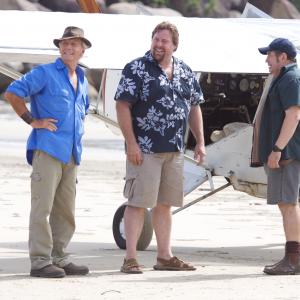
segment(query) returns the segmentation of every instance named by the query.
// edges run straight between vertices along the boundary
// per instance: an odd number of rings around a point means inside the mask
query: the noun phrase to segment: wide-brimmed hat
[[[61,38],[55,39],[53,41],[54,45],[59,48],[59,45],[60,41],[68,39],[77,38],[81,39],[83,41],[87,48],[90,48],[92,45],[90,41],[84,37],[84,32],[81,28],[73,26],[70,26],[65,28],[63,35]]]
[[[277,51],[286,53],[290,58],[295,58],[297,54],[297,51],[295,45],[289,40],[285,38],[276,38],[266,47],[258,48],[259,52],[264,55],[265,55],[270,51]]]

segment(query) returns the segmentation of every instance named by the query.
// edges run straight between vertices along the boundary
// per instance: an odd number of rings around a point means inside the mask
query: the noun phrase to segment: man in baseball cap
[[[268,52],[272,51],[283,52],[287,54],[288,58],[294,59],[296,57],[297,53],[296,48],[292,42],[287,39],[283,38],[276,38],[268,45],[270,46],[260,48],[258,49],[261,54],[266,55],[267,55]]]
[[[285,236],[285,253],[283,258],[277,263],[265,266],[264,273],[272,275],[291,275],[300,274],[300,216],[299,197],[300,173],[300,71],[296,63],[296,57],[297,53],[296,48],[290,40],[283,38],[277,38],[270,43],[269,46],[258,49],[261,54],[267,55],[266,62],[268,65],[270,74],[273,75],[273,80],[269,89],[263,108],[259,124],[258,148],[260,164],[263,164],[267,175],[267,204],[273,205],[277,205],[282,215],[283,225]]]

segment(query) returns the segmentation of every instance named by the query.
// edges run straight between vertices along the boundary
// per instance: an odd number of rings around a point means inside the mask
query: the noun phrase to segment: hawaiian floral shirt
[[[173,79],[169,80],[166,74],[148,51],[143,57],[134,60],[126,65],[123,71],[115,96],[115,101],[129,101],[132,105],[131,112],[134,132],[138,143],[143,153],[147,153],[182,152],[184,147],[184,137],[191,105],[198,105],[204,101],[202,91],[193,71],[182,61],[173,56]]]

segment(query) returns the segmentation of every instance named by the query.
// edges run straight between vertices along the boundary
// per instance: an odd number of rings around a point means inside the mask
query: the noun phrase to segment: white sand
[[[124,169],[124,157],[122,137],[114,135],[99,121],[92,117],[87,118],[84,157],[79,172],[79,179],[76,210],[77,222],[77,229],[68,249],[73,255],[74,262],[87,264],[92,272],[86,277],[71,276],[61,279],[42,279],[29,277],[29,264],[27,243],[30,202],[29,176],[31,168],[25,162],[25,146],[29,127],[16,117],[9,108],[0,101],[0,234],[0,299],[56,299],[72,300],[91,299],[224,299],[233,300],[262,299],[299,299],[300,276],[267,276],[262,273],[263,266],[282,258],[284,237],[281,225],[281,218],[276,207],[267,206],[264,200],[251,197],[245,194],[233,191],[231,187],[174,216],[172,241],[174,254],[194,263],[197,267],[196,272],[159,272],[151,270],[156,258],[154,237],[149,248],[145,251],[139,253],[139,261],[146,267],[143,275],[125,275],[118,272],[124,256],[124,251],[117,248],[112,235],[112,220],[115,210],[125,201],[122,196]],[[187,200],[193,200],[204,193],[199,190],[190,194]],[[215,185],[224,183],[223,178],[216,178]]]

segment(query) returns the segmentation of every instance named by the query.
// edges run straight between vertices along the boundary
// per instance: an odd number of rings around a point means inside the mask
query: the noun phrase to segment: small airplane
[[[174,214],[231,185],[236,189],[257,197],[266,197],[266,177],[263,168],[250,168],[250,162],[253,128],[252,124],[265,87],[269,79],[265,57],[259,54],[257,49],[268,44],[276,37],[289,38],[299,49],[300,41],[300,20],[272,19],[248,3],[242,18],[215,19],[135,15],[117,15],[77,13],[18,11],[0,11],[0,72],[14,79],[21,75],[4,64],[9,62],[44,63],[51,62],[59,55],[58,51],[52,44],[52,40],[61,34],[61,29],[72,24],[83,28],[87,37],[92,41],[93,47],[87,51],[81,62],[87,68],[104,70],[97,99],[91,110],[92,114],[101,119],[116,132],[118,127],[115,108],[114,94],[125,64],[135,58],[143,55],[150,47],[152,29],[159,23],[166,20],[175,24],[178,28],[180,36],[180,43],[175,55],[185,61],[197,75],[206,101],[201,107],[203,114],[207,156],[204,166],[198,166],[191,157],[195,140],[189,131],[186,136],[186,146],[184,174],[184,191],[186,196],[206,181],[210,182],[211,192],[172,212]],[[123,249],[127,248],[123,225],[123,216],[126,203],[117,209],[113,221],[113,234],[117,245]],[[149,210],[145,215],[144,227],[138,243],[138,250],[145,250],[151,242],[153,230]],[[216,189],[213,185],[213,176],[223,176],[229,182]],[[77,0],[82,4],[92,4],[93,0]],[[91,10],[99,10],[96,5]],[[251,16],[256,18],[247,18],[247,14]],[[16,19],[20,25],[15,25]]]

